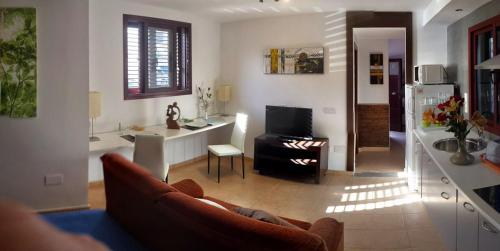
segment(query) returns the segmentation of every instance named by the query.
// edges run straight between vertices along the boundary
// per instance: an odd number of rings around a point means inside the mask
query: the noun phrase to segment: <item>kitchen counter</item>
[[[444,151],[440,151],[433,148],[433,143],[440,139],[453,138],[453,134],[443,131],[445,130],[424,131],[417,129],[413,133],[422,144],[424,149],[440,169],[448,178],[453,185],[462,193],[466,196],[469,201],[473,204],[480,214],[482,214],[496,229],[500,229],[500,214],[475,193],[473,189],[497,185],[500,184],[500,173],[482,165],[480,159],[480,155],[486,151],[484,150],[479,152],[473,153],[475,160],[473,164],[466,166],[459,166],[451,163],[449,159],[452,154]]]

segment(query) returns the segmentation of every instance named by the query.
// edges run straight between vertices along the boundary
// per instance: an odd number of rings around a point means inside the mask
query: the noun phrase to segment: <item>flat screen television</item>
[[[312,109],[304,108],[283,107],[279,106],[266,106],[266,134],[270,134],[287,137],[298,138],[312,138]]]

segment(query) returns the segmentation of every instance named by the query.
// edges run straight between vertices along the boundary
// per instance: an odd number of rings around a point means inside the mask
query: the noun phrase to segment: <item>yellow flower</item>
[[[445,108],[447,112],[457,112],[459,108],[461,101],[456,102],[455,98],[451,98],[449,102],[449,105]]]
[[[475,127],[482,130],[486,125],[488,121],[480,112],[476,111],[472,116],[470,119],[470,123]]]

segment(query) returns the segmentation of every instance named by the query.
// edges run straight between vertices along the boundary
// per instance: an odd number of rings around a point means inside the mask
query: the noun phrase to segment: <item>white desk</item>
[[[227,116],[225,117],[212,117],[214,121],[211,126],[196,130],[191,130],[182,128],[180,129],[167,129],[165,125],[159,125],[146,127],[144,131],[139,131],[127,130],[120,133],[117,131],[105,133],[95,134],[95,136],[99,137],[101,141],[89,142],[89,153],[113,151],[120,148],[133,147],[135,144],[121,137],[123,135],[149,134],[155,134],[164,136],[166,141],[188,136],[212,130],[235,122],[235,116]]]
[[[146,127],[144,131],[139,132],[131,130],[122,131],[121,133],[117,131],[106,133],[95,134],[102,140],[95,142],[89,142],[89,182],[99,181],[103,179],[102,166],[100,159],[101,155],[108,152],[114,152],[120,154],[132,161],[134,143],[120,137],[123,135],[154,134],[163,135],[165,138],[165,160],[171,164],[181,163],[201,156],[206,154],[207,144],[207,132],[219,128],[229,125],[235,122],[235,116],[229,116],[227,117],[220,117],[210,118],[214,121],[211,126],[196,130],[190,130],[182,128],[178,130],[166,129],[166,125],[161,125]]]

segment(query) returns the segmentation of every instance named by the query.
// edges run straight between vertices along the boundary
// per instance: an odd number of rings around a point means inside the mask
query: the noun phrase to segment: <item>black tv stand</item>
[[[297,140],[313,140],[313,138],[311,137],[300,137],[290,136],[286,136],[280,135],[282,136],[277,136],[279,141],[285,142],[289,142]]]
[[[265,134],[255,138],[254,151],[254,169],[258,170],[261,174],[281,172],[280,173],[303,175],[308,175],[314,178],[315,183],[319,184],[321,176],[325,174],[328,167],[329,140],[326,138],[313,138],[309,140],[303,139],[294,139],[272,134]]]

